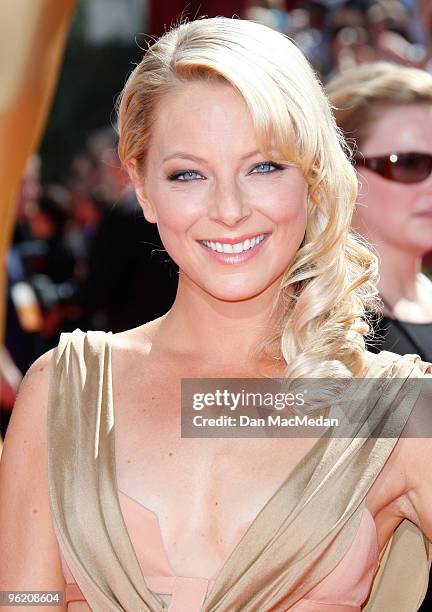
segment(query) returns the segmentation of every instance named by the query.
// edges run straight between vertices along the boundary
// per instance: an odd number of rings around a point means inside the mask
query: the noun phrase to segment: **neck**
[[[274,323],[274,318],[270,321],[271,309],[276,293],[278,281],[257,296],[240,301],[230,302],[213,297],[195,284],[180,271],[178,289],[174,304],[161,321],[158,331],[158,339],[174,353],[192,360],[196,359],[213,366],[253,367],[259,361],[251,356],[256,344],[269,334]]]
[[[422,256],[417,254],[411,254],[407,252],[388,244],[381,244],[379,248],[380,264],[379,268],[380,278],[378,285],[380,293],[388,303],[394,306],[398,301],[405,300],[412,302],[418,302],[420,298],[418,282],[419,274],[421,272]]]

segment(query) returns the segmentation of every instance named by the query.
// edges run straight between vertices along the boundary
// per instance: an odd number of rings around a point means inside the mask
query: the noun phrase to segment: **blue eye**
[[[282,170],[283,168],[284,167],[276,163],[269,161],[265,161],[267,162],[262,162],[257,165],[251,173],[254,174],[262,174],[271,173],[275,171],[276,170]],[[273,170],[272,170],[268,168],[273,168]]]
[[[188,182],[196,180],[195,176],[201,176],[198,172],[191,170],[186,170],[186,171],[174,173],[169,176],[168,175],[168,180],[173,181],[179,181]]]

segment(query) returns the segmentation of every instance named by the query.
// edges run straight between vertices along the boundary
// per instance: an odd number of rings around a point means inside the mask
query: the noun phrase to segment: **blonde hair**
[[[355,173],[347,157],[344,140],[336,125],[321,83],[300,50],[284,35],[252,21],[215,17],[180,24],[166,33],[150,47],[127,81],[118,106],[119,153],[123,164],[134,158],[143,167],[152,132],[151,127],[161,98],[180,84],[205,80],[227,82],[241,94],[250,112],[262,152],[272,158],[269,149],[270,142],[280,154],[279,162],[294,162],[302,171],[308,186],[308,205],[307,225],[303,243],[283,276],[272,312],[273,332],[257,349],[277,360],[285,360],[285,377],[318,377],[337,378],[361,375],[364,369],[365,334],[369,328],[366,322],[365,308],[376,301],[377,257],[368,249],[364,240],[349,229],[357,193],[357,183]]]
[[[353,150],[361,149],[362,144],[379,118],[380,113],[387,107],[403,104],[432,104],[432,75],[423,70],[380,61],[353,67],[336,76],[327,83],[326,88],[327,94],[332,105],[338,126],[342,129],[345,137]]]

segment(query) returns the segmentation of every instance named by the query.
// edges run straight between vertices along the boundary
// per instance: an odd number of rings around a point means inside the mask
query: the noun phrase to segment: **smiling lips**
[[[255,256],[261,249],[263,244],[271,234],[269,233],[261,233],[263,234],[251,235],[247,237],[239,237],[235,239],[231,239],[199,240],[198,242],[213,259],[225,264],[240,264],[247,261]]]
[[[266,234],[260,234],[250,238],[248,238],[245,240],[234,242],[227,242],[223,239],[225,241],[220,240],[210,241],[206,240],[198,241],[203,245],[212,250],[221,253],[241,253],[248,250],[253,248],[265,239]]]

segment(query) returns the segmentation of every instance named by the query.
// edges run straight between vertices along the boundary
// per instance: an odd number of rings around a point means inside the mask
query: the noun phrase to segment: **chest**
[[[156,372],[147,378],[151,383],[142,382],[128,385],[128,389],[114,386],[116,464],[118,488],[158,517],[162,538],[173,568],[179,575],[212,576],[225,558],[243,529],[253,521],[273,494],[278,490],[293,468],[315,443],[317,439],[257,438],[181,438],[181,376],[170,374],[160,378]]]
[[[212,577],[241,536],[301,460],[317,442],[317,438],[181,438],[181,377],[198,377],[198,373],[192,370],[157,367],[147,367],[145,378],[130,365],[127,376],[118,376],[117,380],[129,380],[129,385],[116,385],[114,375],[113,394],[115,417],[115,439],[118,488],[158,518],[160,534],[173,569],[177,575]],[[401,493],[401,484],[394,460],[389,460],[368,493],[367,505],[373,516],[378,517],[377,525],[379,540],[385,543],[395,526],[395,513],[385,514],[389,506]],[[226,372],[219,373],[215,377],[229,376]],[[239,373],[231,373],[230,377],[243,376]]]

